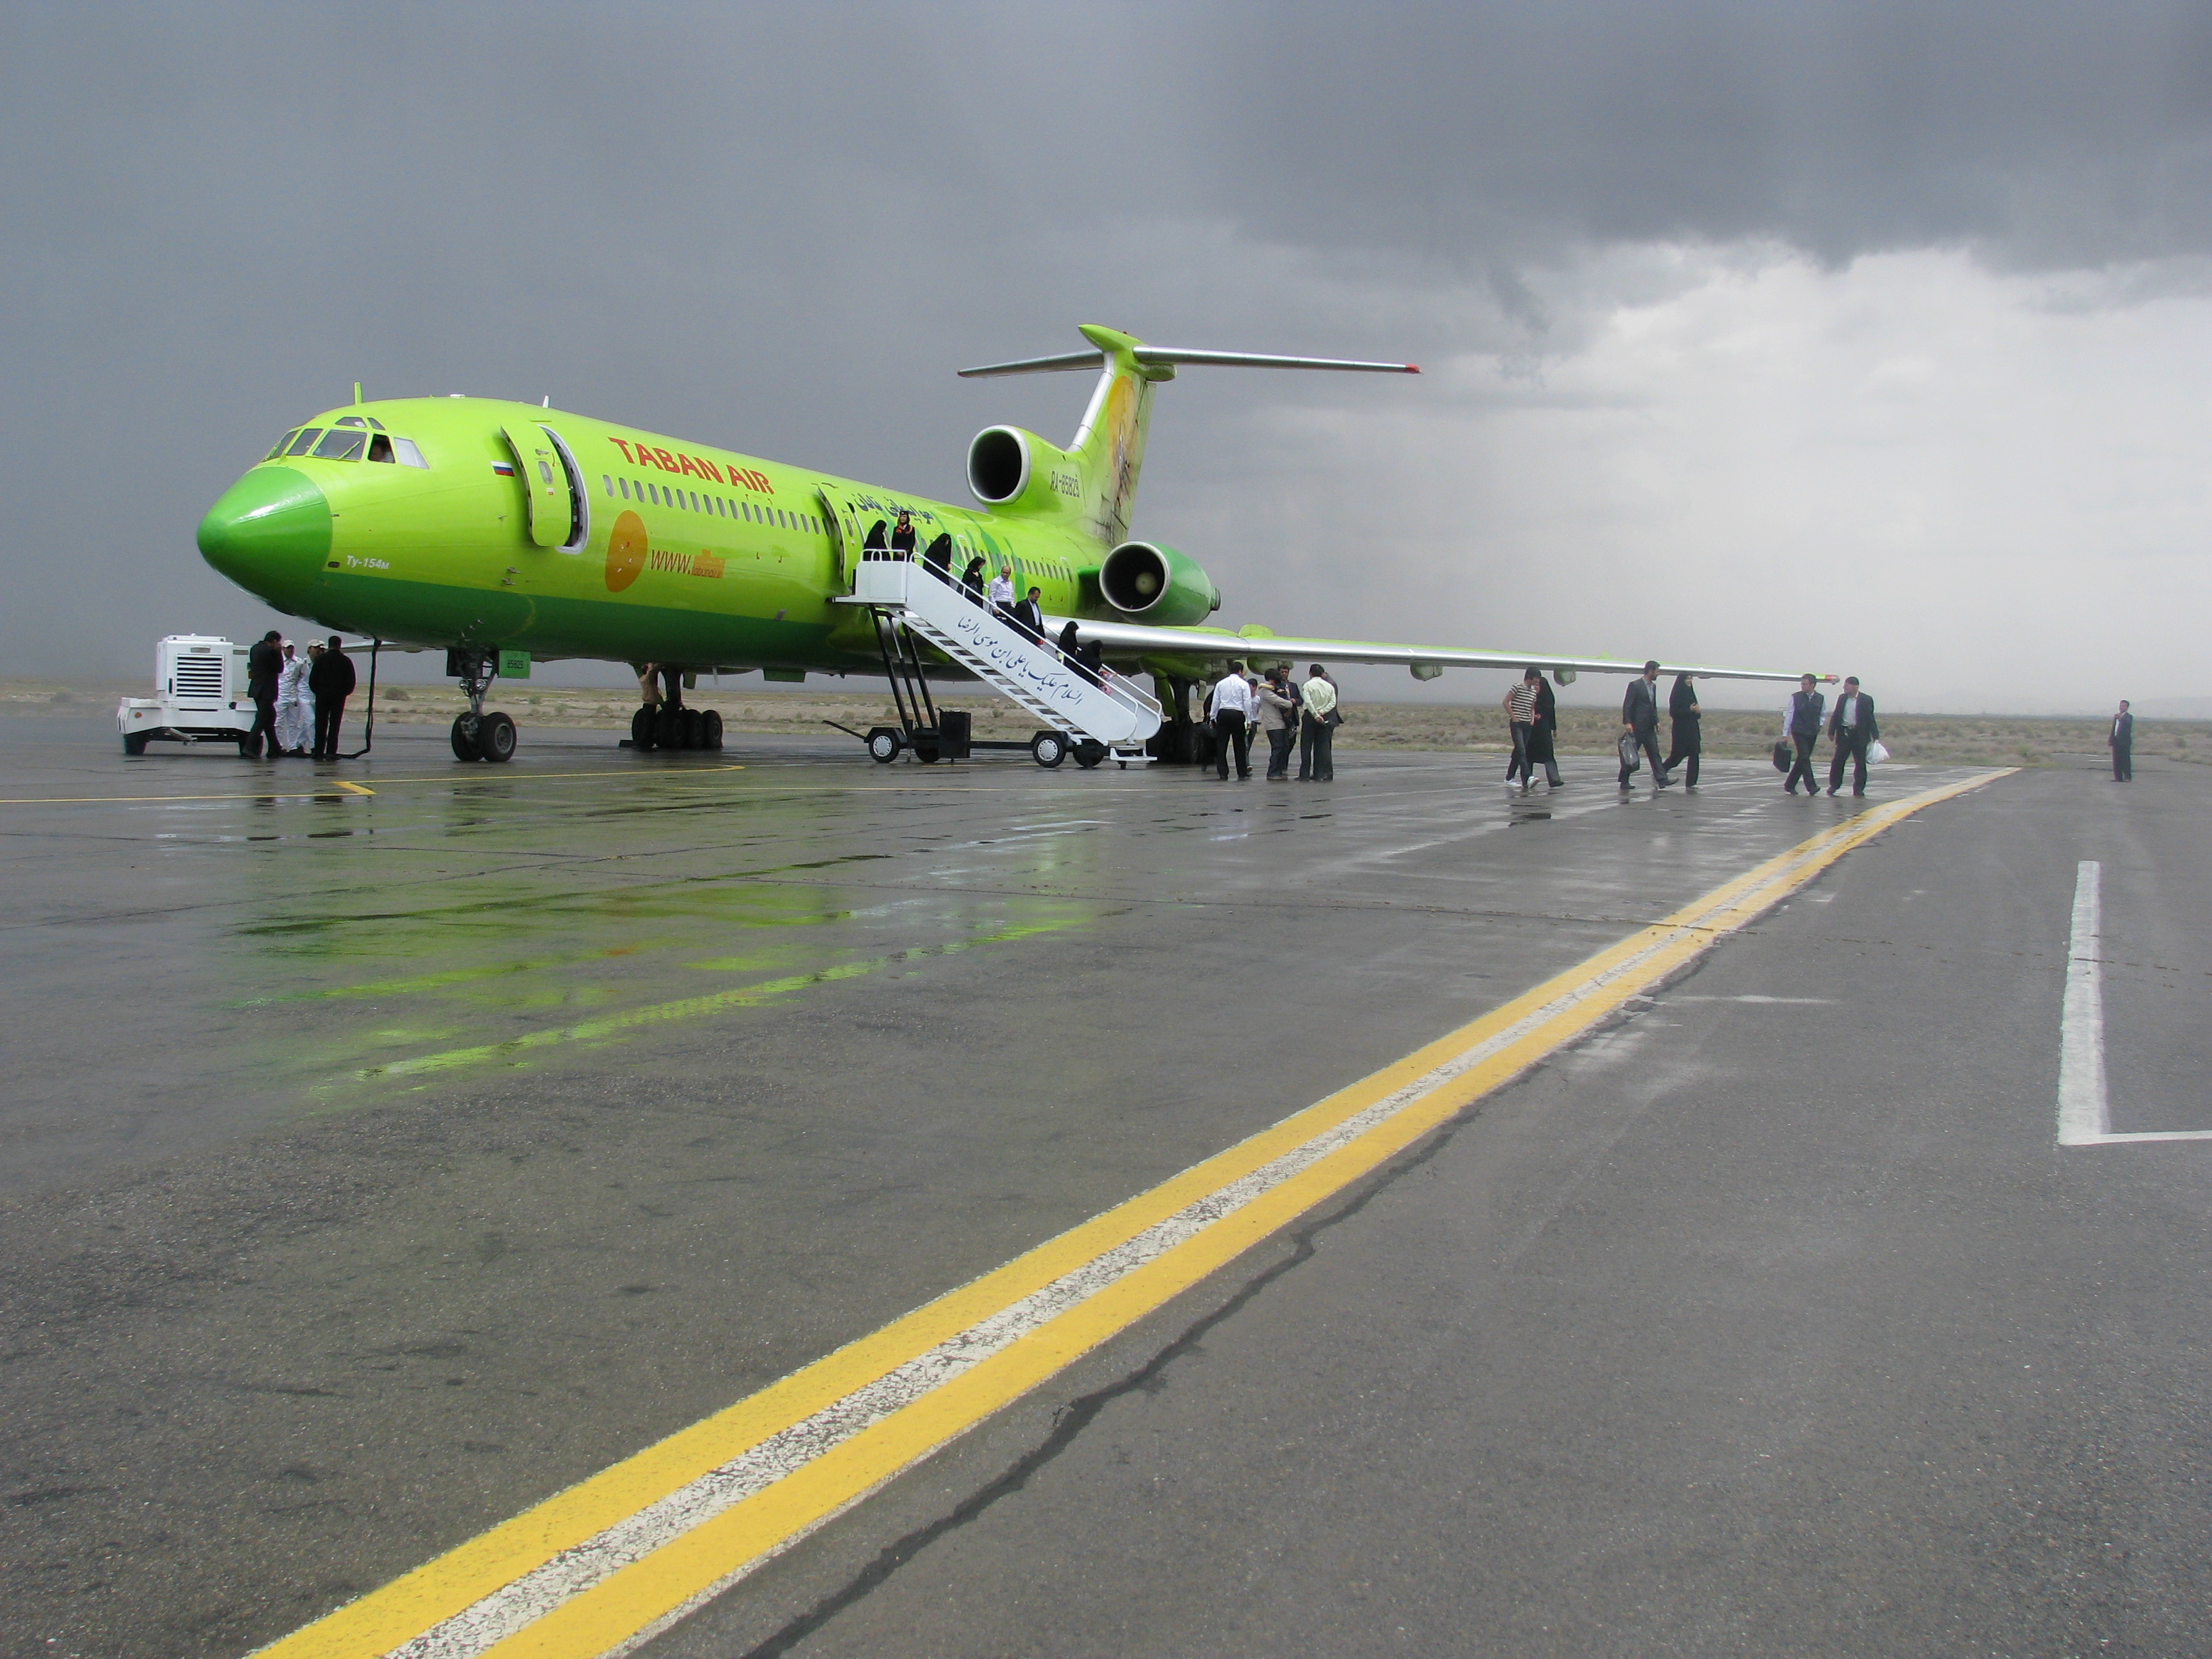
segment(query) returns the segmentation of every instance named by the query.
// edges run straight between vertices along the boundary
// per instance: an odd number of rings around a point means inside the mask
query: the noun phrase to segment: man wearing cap
[[[1853,762],[1853,796],[1865,794],[1868,747],[1879,735],[1872,699],[1861,692],[1859,680],[1856,676],[1846,678],[1827,726],[1833,744],[1827,793],[1832,797],[1838,793],[1847,757]]]

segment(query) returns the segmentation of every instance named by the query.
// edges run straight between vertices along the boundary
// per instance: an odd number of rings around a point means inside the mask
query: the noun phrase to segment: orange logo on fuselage
[[[640,518],[635,512],[624,511],[618,516],[608,539],[606,556],[605,579],[609,592],[621,592],[632,584],[645,567],[648,552],[647,532]]]

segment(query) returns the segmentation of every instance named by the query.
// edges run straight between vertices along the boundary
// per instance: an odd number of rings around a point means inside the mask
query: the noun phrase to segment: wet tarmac
[[[1432,1039],[1850,813],[1850,800],[1785,799],[1767,768],[1717,763],[1697,793],[1615,793],[1609,765],[1571,762],[1567,790],[1509,799],[1490,757],[1345,756],[1334,785],[1222,781],[1183,770],[869,764],[848,740],[744,739],[720,756],[633,757],[603,733],[531,733],[512,768],[457,767],[436,731],[401,728],[360,763],[252,764],[216,752],[120,757],[97,722],[0,721],[8,1071],[0,1132],[8,1654],[234,1654],[269,1640]],[[1669,1109],[1774,1113],[1773,1030],[1726,1000],[1684,1006],[1695,1063],[1618,1062],[1638,1024],[1516,1087],[1548,1103],[1490,1107],[1420,1166],[1522,1183],[1480,1224],[1452,1215],[1466,1194],[1386,1182],[1357,1202],[1371,1245],[1326,1290],[1236,1302],[1268,1261],[1224,1274],[661,1639],[671,1651],[939,1652],[1288,1651],[1316,1613],[1251,1565],[1262,1548],[1341,1608],[1418,1533],[1496,1549],[1547,1515],[1554,1537],[1662,1520],[1625,1487],[1601,1524],[1569,1456],[1499,1449],[1547,1443],[1528,1368],[1587,1316],[1591,1376],[1614,1376],[1614,1441],[1658,1464],[1742,1426],[1637,1401],[1635,1296],[1717,1295],[1654,1206],[1663,1194],[1770,1265],[1844,1245],[1770,1241],[1761,1225],[1856,1178],[1833,1160],[1778,1158],[1753,1212],[1726,1212],[1739,1173],[1630,1146]],[[2049,1164],[2049,1050],[2074,834],[2114,820],[2085,774],[2015,777],[1907,822],[1713,961],[1772,951],[1747,982],[1805,1002],[1789,1030],[1842,1047],[1782,1097],[1787,1134],[1818,1139],[1869,1043],[1942,1073],[1960,1137],[2000,1133],[2032,1173]],[[2201,1071],[2185,823],[2207,791],[2179,767],[2143,774],[2124,854],[2160,988],[2114,1001],[2136,1054],[2114,1095],[2203,1115],[2173,1085]],[[1097,1436],[963,1545],[869,1564],[988,1490],[1071,1402],[1144,1367],[1195,1319],[1234,1304],[1242,1354],[1204,1389],[1126,1392],[1166,1464],[1139,1480],[1127,1434]],[[1333,1625],[1329,1650],[1423,1645],[1491,1625],[1529,1649],[1561,1590],[1528,1559],[1476,1595],[1454,1552],[1386,1577],[1407,1615]],[[1340,1443],[1351,1401],[1389,1397],[1389,1480],[1332,1512],[1267,1449]],[[1668,1629],[1676,1651],[1735,1652],[1746,1631],[1847,1653],[1830,1607]],[[1649,1286],[1499,1279],[1539,1237],[1637,1266]],[[1711,1314],[1710,1389],[1752,1376],[1786,1418],[1792,1376]],[[1556,1650],[1639,1650],[1626,1598]],[[2152,1206],[2202,1198],[2194,1148],[2161,1160]],[[2186,1289],[2164,1283],[2154,1322],[2201,1320],[2202,1220]],[[1401,1360],[1495,1322],[1487,1349],[1425,1370]],[[1520,1503],[1455,1522],[1435,1494],[1476,1487]],[[2181,1364],[2197,1340],[2170,1334],[2130,1363]],[[1425,1447],[1448,1447],[1455,1473],[1423,1498]],[[1905,980],[1946,1010],[1936,1030],[1893,995]],[[1877,797],[1958,775],[1892,768]],[[1273,1595],[1282,1620],[1200,1616]],[[1922,943],[1899,945],[1892,912],[1909,892]],[[1967,1197],[2023,1225],[2017,1191]],[[1322,1561],[1319,1532],[1358,1541]],[[1913,1316],[1945,1317],[1939,1283]]]

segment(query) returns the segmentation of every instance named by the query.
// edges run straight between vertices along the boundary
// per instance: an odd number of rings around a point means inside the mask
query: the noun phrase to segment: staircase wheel
[[[702,747],[711,751],[720,751],[723,747],[723,727],[722,718],[718,710],[709,708],[702,713]]]
[[[1034,736],[1030,746],[1033,759],[1039,766],[1049,769],[1058,768],[1068,756],[1069,746],[1065,738],[1060,733],[1050,732],[1040,732]]]
[[[1078,740],[1074,747],[1073,757],[1079,768],[1085,769],[1096,768],[1106,758],[1109,751],[1106,744],[1091,738]]]
[[[687,750],[702,750],[705,749],[703,710],[687,707],[682,714],[682,747]]]
[[[879,728],[871,732],[867,739],[868,752],[876,762],[887,764],[896,761],[902,746],[902,740],[899,733],[888,728]]]
[[[634,712],[631,727],[631,744],[634,750],[648,750],[654,746],[656,721],[654,708],[643,706]]]

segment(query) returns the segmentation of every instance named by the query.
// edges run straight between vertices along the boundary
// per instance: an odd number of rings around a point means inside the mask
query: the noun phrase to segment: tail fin
[[[1316,359],[1151,347],[1123,333],[1096,325],[1082,325],[1079,330],[1097,350],[963,369],[961,376],[973,378],[1097,368],[1103,371],[1066,455],[1073,463],[1086,530],[1106,549],[1124,541],[1144,454],[1154,385],[1174,378],[1177,364],[1284,368],[1418,374],[1415,365]]]

